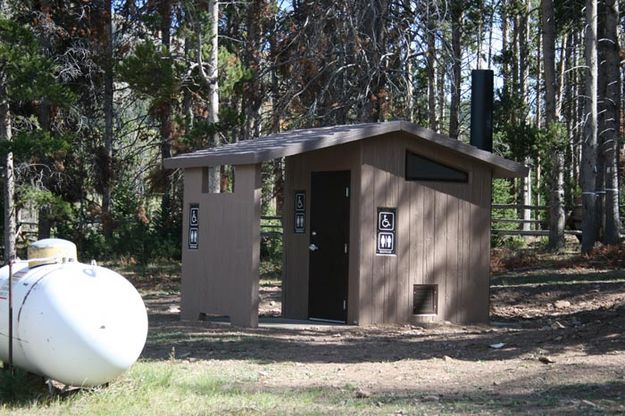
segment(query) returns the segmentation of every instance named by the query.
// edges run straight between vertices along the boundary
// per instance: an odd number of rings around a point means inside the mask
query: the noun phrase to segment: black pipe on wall
[[[493,140],[493,102],[494,98],[493,85],[493,70],[472,70],[471,97],[471,117],[470,144],[488,152],[492,152]]]

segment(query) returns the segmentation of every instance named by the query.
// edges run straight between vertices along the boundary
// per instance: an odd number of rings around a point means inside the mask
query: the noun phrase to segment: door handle
[[[319,248],[316,244],[312,243],[308,246],[308,247],[310,251],[314,251],[312,252],[319,250]]]

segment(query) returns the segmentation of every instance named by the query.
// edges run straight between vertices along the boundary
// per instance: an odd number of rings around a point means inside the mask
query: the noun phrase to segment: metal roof
[[[389,121],[391,122],[357,124],[294,130],[270,135],[256,139],[247,140],[179,155],[166,159],[163,164],[167,169],[228,165],[254,164],[347,143],[385,134],[402,132],[424,140],[435,146],[439,146],[491,166],[495,176],[506,177],[522,177],[528,175],[528,168],[523,165],[443,135],[405,121]]]

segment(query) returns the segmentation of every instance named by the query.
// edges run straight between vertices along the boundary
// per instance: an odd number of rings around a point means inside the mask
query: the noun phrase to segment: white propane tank
[[[144,346],[147,335],[147,314],[145,306],[138,292],[124,277],[106,268],[77,263],[75,244],[64,240],[49,239],[36,242],[29,249],[29,262],[18,262],[13,265],[12,287],[13,323],[13,364],[28,371],[74,386],[95,386],[109,382],[129,368],[138,358]],[[0,360],[7,363],[9,354],[8,295],[9,265],[0,269]]]

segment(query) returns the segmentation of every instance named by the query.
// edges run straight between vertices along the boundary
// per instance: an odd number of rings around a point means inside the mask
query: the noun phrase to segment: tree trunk
[[[541,86],[542,70],[541,54],[542,42],[542,28],[538,28],[538,42],[536,68],[536,82],[535,87],[536,87],[535,114],[535,126],[540,129],[542,126],[542,104],[540,99],[542,92]]]
[[[575,100],[572,90],[572,77],[576,71],[561,71],[559,78],[559,89],[556,114],[560,114],[564,121],[562,124],[569,138],[573,137],[574,116],[573,111]],[[570,184],[565,188],[564,201],[564,205],[569,209],[573,208],[576,204],[576,188],[569,185],[575,183],[579,179],[574,168],[575,164],[575,154],[576,144],[574,139],[570,139],[566,145],[564,164],[568,168],[564,170],[564,179],[566,184]],[[575,67],[572,56],[574,41],[573,34],[569,33],[563,43],[563,50],[561,56],[560,68],[571,68]]]
[[[4,241],[4,263],[16,257],[15,239],[16,241],[16,214],[14,201],[15,187],[15,182],[13,162],[13,155],[10,151],[4,159],[4,173],[3,177],[4,187],[4,229],[3,233]],[[6,76],[0,73],[0,141],[12,141],[12,131],[9,101],[6,88]]]
[[[519,61],[519,89],[518,93],[522,102],[527,102],[528,90],[527,82],[529,70],[529,27],[528,29],[529,16],[528,3],[526,9],[521,11],[519,18],[519,27],[520,31],[518,39]],[[532,176],[531,169],[526,178],[522,178],[522,197],[523,205],[527,206],[532,205]],[[527,221],[531,219],[531,209],[524,208],[522,214],[522,218]],[[522,228],[527,231],[531,230],[531,222],[524,222]],[[524,163],[529,166],[532,160],[526,156]],[[523,119],[518,121],[524,124],[527,120],[526,110]]]
[[[523,72],[523,66],[525,58],[521,49],[523,43],[525,31],[525,26],[521,15],[515,17],[514,22],[514,26],[512,30],[513,35],[514,49],[512,68],[512,83],[514,86],[514,93],[517,98],[523,102],[524,85]],[[520,117],[516,119],[513,124],[520,123],[524,120]]]
[[[603,236],[605,219],[604,205],[605,201],[605,184],[604,165],[603,142],[605,137],[609,122],[606,118],[609,116],[607,106],[607,77],[606,52],[605,25],[604,1],[602,0],[600,6],[598,3],[598,9],[601,8],[601,13],[598,13],[597,20],[597,36],[598,42],[596,46],[598,67],[597,70],[597,149],[595,173],[595,218],[597,230],[596,240],[599,241],[603,240]]]
[[[38,224],[37,228],[38,232],[37,238],[41,240],[51,237],[52,222],[50,218],[50,205],[44,205],[39,207],[38,212]],[[47,97],[44,96],[40,98],[38,116],[39,125],[42,131],[50,132],[51,116],[50,118],[51,108],[50,103]],[[49,1],[43,0],[40,5],[40,10],[45,19],[52,19]],[[52,49],[51,40],[47,37],[42,37],[42,48],[47,54],[52,54]]]
[[[276,133],[280,131],[282,116],[282,111],[279,105],[281,96],[280,92],[280,88],[277,59],[272,63],[271,78],[271,92],[270,96],[271,108],[271,125],[270,129],[272,133]],[[270,56],[278,56],[278,36],[274,33],[270,38],[269,42],[270,46]]]
[[[193,128],[194,124],[193,97],[191,89],[187,87],[183,91],[183,111],[185,123],[185,130],[186,134],[189,134]],[[188,37],[185,38],[184,49],[185,59],[191,62],[191,56],[193,48],[191,39]]]
[[[602,69],[601,74],[606,78],[601,82],[604,87],[601,91],[603,98],[602,114],[603,125],[599,130],[602,136],[600,153],[603,157],[604,167],[604,219],[603,242],[607,244],[617,244],[620,238],[619,192],[618,175],[618,143],[620,127],[620,116],[621,86],[618,32],[619,9],[617,0],[604,0],[602,4],[604,20],[602,26],[603,35],[598,45],[601,55]]]
[[[113,50],[112,27],[112,7],[111,0],[104,0],[102,14],[106,28],[105,35],[104,80],[104,87],[103,108],[105,121],[104,144],[104,174],[102,190],[102,220],[103,232],[106,239],[110,239],[112,235],[111,203],[113,164],[113,100],[114,96],[113,87]]]
[[[445,111],[446,107],[445,96],[445,84],[446,80],[445,78],[446,74],[445,65],[443,62],[439,62],[437,74],[437,99],[438,121],[438,128],[437,132],[441,132],[442,125],[445,118]]]
[[[273,160],[272,165],[273,187],[273,195],[275,199],[276,212],[279,216],[282,213],[284,204],[284,160],[283,158],[280,158]]]
[[[172,124],[172,104],[171,100],[168,96],[160,103],[159,114],[160,125],[159,130],[161,143],[160,147],[161,153],[161,158],[164,159],[171,157]],[[172,9],[170,0],[163,0],[159,2],[160,8],[159,12],[161,20],[160,24],[161,40],[165,55],[163,58],[168,65],[172,65],[170,46],[170,41],[171,19]],[[161,212],[162,220],[164,224],[168,223],[171,213],[171,203],[172,193],[171,176],[169,172],[163,172],[164,178],[164,187],[161,202]]]
[[[451,17],[452,37],[452,77],[451,98],[450,109],[449,132],[449,136],[458,140],[459,130],[459,116],[461,92],[461,79],[462,57],[461,43],[463,6],[463,2],[457,0],[453,0],[452,5]]]
[[[284,184],[285,180],[284,175],[284,158],[280,158],[273,161],[273,167],[272,171],[273,175],[273,181],[274,195],[276,202],[276,214],[284,216],[286,214],[283,212],[284,202]],[[271,72],[271,100],[272,104],[271,119],[271,133],[277,133],[280,131],[281,119],[281,112],[277,105],[279,101],[280,93],[279,88],[278,75],[275,69]],[[273,51],[276,46],[276,42],[275,38],[271,38],[271,47]]]
[[[427,25],[426,28],[427,50],[427,65],[428,87],[428,110],[429,128],[435,132],[439,132],[439,122],[437,110],[436,93],[437,95],[436,57],[435,22],[431,15],[430,2],[428,2],[426,16]]]
[[[414,122],[414,98],[413,77],[413,73],[412,58],[410,49],[409,49],[405,60],[406,74],[406,119],[411,122]]]
[[[38,234],[37,238],[41,240],[42,239],[50,238],[52,225],[50,218],[50,209],[49,205],[39,206],[38,213],[38,227],[37,225]],[[40,126],[43,131],[50,131],[50,108],[49,101],[43,96],[40,101],[38,118]],[[49,49],[49,46],[45,47]]]
[[[508,18],[506,6],[506,0],[502,0],[500,7],[501,13],[500,20],[501,18],[501,28],[502,46],[502,50],[504,51],[508,50],[509,46],[508,37]],[[502,63],[502,77],[503,81],[502,90],[504,98],[507,98],[509,95],[509,61],[505,57]]]
[[[520,23],[521,33],[519,37],[519,50],[520,54],[519,67],[520,74],[519,75],[519,89],[523,102],[528,102],[528,83],[530,59],[529,35],[530,31],[529,24],[530,5],[528,1],[525,8],[522,12],[520,19]]]
[[[210,42],[211,46],[210,51],[210,59],[208,67],[209,91],[209,97],[210,99],[208,115],[208,121],[212,123],[217,123],[219,120],[219,106],[218,73],[218,33],[219,15],[218,0],[209,0],[208,4],[210,20]],[[218,139],[215,136],[212,141],[216,144]]]
[[[41,206],[38,211],[38,221],[37,225],[38,233],[37,237],[39,240],[46,239],[51,237],[51,231],[52,225],[50,219],[50,208],[47,206]]]
[[[261,132],[261,107],[263,103],[264,95],[264,79],[260,76],[261,72],[262,42],[261,36],[263,32],[262,24],[263,20],[264,2],[261,0],[254,0],[249,2],[246,12],[246,19],[247,37],[244,56],[246,65],[252,72],[254,77],[250,82],[246,83],[246,92],[242,97],[241,101],[245,117],[244,130],[241,136],[244,138],[256,138],[260,136]]]
[[[386,111],[386,89],[388,65],[388,61],[383,58],[388,50],[385,27],[384,26],[389,16],[389,4],[388,0],[377,0],[368,2],[368,6],[363,9],[364,14],[359,26],[371,43],[367,50],[368,59],[372,62],[379,63],[369,69],[372,72],[364,82],[362,86],[363,90],[369,90],[367,100],[367,104],[363,108],[363,112],[360,117],[361,121],[372,122],[376,122],[385,121]]]
[[[563,97],[563,93],[565,72],[566,67],[565,66],[565,54],[569,47],[568,42],[570,36],[564,36],[561,42],[559,63],[557,73],[558,71],[558,81],[556,81],[557,88],[556,93],[556,114],[562,114],[562,106],[564,101]]]
[[[219,119],[219,100],[218,77],[218,35],[219,13],[219,4],[217,0],[208,0],[208,10],[210,18],[210,28],[209,26],[211,48],[207,74],[209,86],[209,95],[208,122],[212,124],[218,123]],[[219,167],[209,168],[209,173],[208,182],[209,192],[219,193],[221,190],[221,176]],[[213,147],[220,145],[219,133],[216,132],[212,137],[210,143]]]
[[[556,33],[555,22],[555,12],[552,0],[541,0],[541,15],[543,30],[543,45],[545,92],[545,111],[546,127],[554,133],[554,124],[557,123],[556,104],[555,42]],[[548,247],[552,250],[560,250],[564,245],[564,232],[565,218],[563,204],[563,190],[564,186],[563,173],[563,160],[562,149],[555,143],[552,159],[553,166],[549,178],[550,197],[549,202],[550,206],[549,215],[549,238]],[[560,138],[554,138],[557,142]]]
[[[526,207],[532,205],[532,173],[531,169],[530,169],[526,178],[524,178],[523,185],[523,203]],[[528,231],[532,229],[532,225],[530,221],[532,218],[532,210],[525,208],[523,210],[523,219],[528,222],[524,222],[523,225],[522,230]],[[526,159],[525,163],[529,165],[530,160]]]
[[[543,127],[542,103],[540,99],[542,95],[541,81],[542,75],[542,41],[543,33],[542,28],[539,24],[538,31],[538,37],[537,41],[538,45],[536,52],[537,56],[536,65],[536,83],[535,85],[536,89],[535,94],[536,98],[535,103],[535,126],[539,129]],[[535,190],[541,190],[541,180],[540,157],[538,156],[535,161],[536,170],[535,177]],[[536,196],[535,200],[537,206],[541,205],[541,192],[535,191]],[[534,217],[536,219],[540,219],[540,215],[538,211]]]
[[[597,46],[597,0],[586,0],[586,32],[585,41],[586,79],[586,101],[585,105],[586,121],[584,127],[584,139],[582,143],[582,154],[581,177],[583,218],[582,219],[582,253],[589,253],[592,249],[597,238],[597,226],[595,210],[596,206],[596,187],[597,149]]]
[[[580,183],[581,171],[581,143],[583,140],[583,131],[584,109],[585,100],[583,90],[583,74],[579,71],[574,71],[573,75],[575,103],[575,115],[573,125],[576,126],[573,137],[573,170],[573,176],[578,181],[575,183]],[[583,67],[584,63],[583,58],[578,51],[576,47],[573,52],[575,65],[577,67]],[[579,33],[573,34],[574,44],[580,45],[582,37]]]

